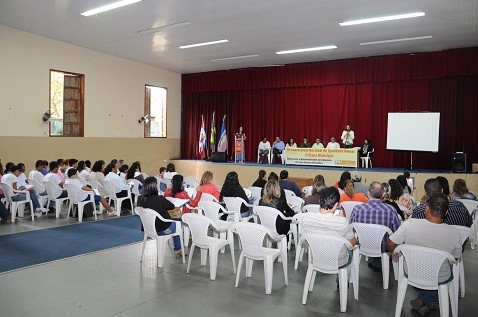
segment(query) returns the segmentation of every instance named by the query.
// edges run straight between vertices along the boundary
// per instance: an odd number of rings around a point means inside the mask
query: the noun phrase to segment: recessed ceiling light
[[[237,59],[249,58],[253,57],[257,57],[260,55],[256,54],[252,54],[250,55],[246,55],[240,56],[230,57],[215,59],[210,60],[211,62],[218,61],[230,60]]]
[[[152,28],[139,31],[135,32],[138,34],[145,34],[152,33],[163,32],[174,28],[191,24],[191,22],[187,21],[183,22],[181,22],[173,24],[165,25]]]
[[[418,17],[425,16],[425,12],[415,12],[413,13],[404,14],[396,15],[379,17],[348,21],[339,23],[340,26],[347,26],[371,23],[389,21],[403,19]]]
[[[194,44],[180,46],[179,49],[193,48],[194,47],[204,46],[217,44],[229,42],[228,41],[227,39],[223,39],[223,40],[212,41],[210,42],[206,42]]]
[[[330,49],[334,49],[338,48],[334,45],[331,45],[329,46],[316,47],[310,48],[296,49],[292,50],[288,50],[280,51],[276,52],[276,54],[284,54],[297,53],[313,51],[326,50]]]
[[[399,42],[406,41],[421,40],[426,39],[430,39],[434,37],[430,35],[426,36],[414,37],[406,38],[394,39],[378,41],[368,42],[359,43],[359,45],[370,45],[388,43]]]
[[[115,2],[110,4],[99,7],[82,13],[80,14],[84,16],[89,16],[104,12],[111,10],[141,1],[142,0],[123,0],[121,1]]]

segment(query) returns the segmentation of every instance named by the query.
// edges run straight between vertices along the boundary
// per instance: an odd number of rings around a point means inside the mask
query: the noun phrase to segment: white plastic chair
[[[296,195],[293,191],[286,189],[284,189],[285,194],[286,198],[287,199],[292,196],[296,196]]]
[[[241,221],[246,222],[250,220],[254,216],[243,217],[242,219],[241,214],[241,205],[244,204],[248,207],[252,206],[243,199],[240,197],[223,197],[223,199],[226,205],[226,207],[229,212],[228,221],[232,220],[233,222],[237,222]]]
[[[162,217],[155,211],[151,209],[147,208],[136,207],[135,210],[136,214],[140,216],[144,231],[144,237],[142,245],[141,257],[140,261],[141,263],[143,259],[146,242],[149,237],[156,240],[157,250],[157,266],[162,268],[165,254],[166,245],[168,241],[174,236],[179,236],[181,245],[182,257],[182,262],[185,263],[185,256],[183,240],[183,229],[181,221],[177,221],[169,219],[165,219]],[[156,231],[155,225],[156,217],[163,222],[168,222],[170,223],[175,222],[176,226],[176,230],[175,233],[167,235],[158,235]]]
[[[310,204],[303,206],[302,211],[302,212],[307,213],[305,212],[312,213],[316,213],[320,212],[320,205],[318,204]]]
[[[302,192],[304,195],[304,197],[312,196],[312,192],[313,186],[305,186],[302,188]]]
[[[116,216],[120,217],[121,213],[121,206],[123,201],[125,200],[129,200],[131,205],[132,211],[133,215],[134,213],[134,207],[131,194],[131,190],[129,189],[126,191],[128,192],[126,197],[122,197],[118,198],[116,195],[116,189],[115,191],[116,186],[115,183],[104,179],[104,183],[108,192],[108,194],[110,201],[110,206],[113,202],[114,203],[115,211]]]
[[[62,203],[68,200],[68,197],[61,198],[57,198],[55,194],[56,190],[63,190],[59,185],[49,181],[43,181],[43,184],[47,191],[48,199],[48,206],[51,201],[55,201],[56,218],[59,218],[61,210],[61,207]]]
[[[439,303],[440,309],[440,316],[443,317],[449,316],[449,299],[451,303],[452,316],[457,317],[458,309],[458,286],[456,282],[459,273],[455,258],[448,252],[430,248],[411,245],[403,244],[396,247],[394,252],[403,254],[399,258],[399,271],[397,299],[395,317],[400,316],[408,284],[421,289],[430,290],[438,290]],[[440,268],[445,260],[454,265],[453,266],[454,279],[446,284],[438,285],[438,279]],[[407,271],[407,276],[405,276],[404,269],[404,261],[406,261]]]
[[[347,305],[349,275],[350,274],[350,279],[353,284],[354,298],[358,301],[358,287],[357,283],[358,277],[353,269],[353,260],[344,265],[339,266],[339,258],[341,247],[346,246],[349,251],[353,251],[353,257],[358,256],[358,252],[357,247],[352,247],[349,241],[342,237],[315,233],[306,233],[303,237],[308,246],[309,253],[308,260],[308,267],[305,280],[303,293],[302,304],[306,304],[308,292],[312,292],[316,275],[316,271],[326,274],[339,274],[340,304],[340,312],[346,312]]]
[[[69,217],[69,215],[73,205],[77,205],[78,207],[78,222],[82,222],[84,206],[87,204],[92,203],[93,207],[93,211],[95,218],[96,221],[97,219],[97,215],[95,201],[93,192],[85,192],[90,195],[89,196],[89,200],[85,201],[79,201],[76,193],[83,190],[77,186],[73,184],[64,184],[64,188],[67,190],[68,194],[69,204],[67,216],[67,221]]]
[[[278,247],[281,251],[281,261],[287,261],[287,249],[291,249],[292,240],[295,240],[297,236],[296,226],[291,223],[290,228],[285,235],[278,234],[276,227],[276,221],[277,217],[287,220],[292,221],[292,217],[285,217],[280,211],[275,208],[270,207],[266,206],[254,206],[254,214],[258,215],[261,224],[268,228],[273,234],[267,245],[269,247],[272,245],[271,240],[278,243]],[[289,243],[287,243],[287,236],[289,236]],[[286,268],[287,270],[287,263]]]
[[[253,204],[253,205],[257,206],[258,205],[261,198],[261,196],[262,188],[253,186],[252,186],[248,188],[248,189],[253,197],[255,198]]]
[[[272,164],[272,149],[269,149],[269,153],[267,154],[268,164]],[[259,149],[257,151],[257,163],[261,162],[260,161],[260,158]]]
[[[192,235],[192,241],[186,273],[189,273],[191,263],[195,247],[199,247],[201,250],[201,266],[206,265],[208,250],[209,252],[210,276],[211,281],[216,279],[218,252],[228,244],[230,248],[234,273],[236,273],[233,241],[230,239],[222,239],[208,236],[208,231],[210,227],[218,233],[219,229],[211,219],[205,216],[192,213],[187,213],[182,216],[182,221],[186,223],[189,227]]]
[[[207,193],[203,192],[199,201],[202,202],[218,202],[218,201],[214,195]]]
[[[340,205],[344,210],[346,214],[346,217],[347,221],[350,221],[350,218],[354,207],[358,205],[363,204],[362,202],[352,201],[345,201],[341,203],[340,204]]]
[[[76,178],[78,179],[78,181],[83,185],[81,186],[86,186],[88,184],[87,180],[81,177]]]
[[[465,297],[465,282],[464,267],[463,258],[462,258],[458,260],[459,277],[460,291],[460,295],[462,298]],[[460,233],[462,240],[462,244],[464,244],[467,238],[468,239],[473,239],[474,235],[473,230],[470,228],[464,226],[454,225],[452,226],[456,228],[460,231]]]
[[[390,228],[382,225],[375,224],[355,223],[350,224],[355,230],[359,243],[359,254],[355,259],[354,268],[358,277],[360,265],[361,255],[369,257],[380,257],[381,261],[383,285],[383,289],[388,289],[389,285],[390,259],[390,254],[386,252],[382,252],[382,241],[385,235],[386,234],[390,235],[393,233]],[[357,287],[359,282],[357,278]]]
[[[103,186],[96,180],[89,180],[88,182],[92,189],[97,189],[99,193],[100,196],[105,198],[108,199],[108,193],[107,189]]]
[[[45,187],[35,179],[28,179],[28,183],[34,186],[34,189],[37,195],[40,206],[41,207],[43,208],[46,204],[48,201],[48,196],[46,195],[40,195],[40,193],[42,193],[46,191]],[[49,211],[46,211],[46,216],[48,212]],[[48,205],[47,208],[48,210]]]
[[[370,168],[373,168],[371,159],[370,154],[370,153],[374,153],[374,148],[371,152],[367,152],[367,155],[365,157],[361,157],[361,163],[362,167],[367,168],[370,163]]]
[[[139,186],[141,186],[142,185],[140,181],[136,179],[133,178],[126,181],[129,183],[133,182],[133,186],[131,189],[131,193],[134,194],[134,206],[137,206],[137,202],[140,195],[141,195],[139,191]],[[134,210],[132,210],[132,214],[134,215]]]
[[[252,196],[252,192],[247,188],[243,188],[244,191],[248,199],[250,199]]]
[[[296,213],[302,212],[302,209],[304,205],[305,201],[301,197],[293,196],[287,196],[286,198],[289,205],[294,211]]]
[[[264,261],[265,290],[266,294],[271,294],[273,275],[273,264],[276,258],[281,255],[280,249],[262,247],[266,236],[273,237],[273,233],[267,228],[265,226],[253,223],[243,222],[234,224],[233,228],[238,233],[243,246],[238,265],[235,287],[238,287],[242,264],[245,257],[246,265],[246,277],[252,277],[253,260],[260,260]],[[286,266],[286,261],[282,261],[283,271],[284,269],[285,284],[288,285],[288,282]]]
[[[466,207],[473,219],[473,223],[472,227],[473,233],[474,238],[470,240],[471,249],[474,249],[474,246],[478,244],[478,223],[476,219],[476,214],[478,211],[478,202],[473,200],[467,199],[458,199],[458,201],[462,202],[465,207]]]
[[[196,188],[190,187],[186,188],[183,189],[187,192],[187,193],[190,198],[191,196],[191,199],[194,199],[197,193],[197,192]]]
[[[6,200],[10,207],[12,222],[15,222],[16,215],[18,210],[19,217],[23,217],[23,209],[25,204],[30,204],[30,208],[32,221],[34,221],[34,213],[35,211],[28,191],[14,191],[10,185],[1,182],[1,186],[3,190]],[[25,200],[15,201],[11,200],[14,195],[15,197],[15,193],[25,193]]]
[[[183,179],[184,183],[186,183],[187,187],[190,188],[196,188],[199,184],[198,180],[194,177],[190,176],[184,176]]]

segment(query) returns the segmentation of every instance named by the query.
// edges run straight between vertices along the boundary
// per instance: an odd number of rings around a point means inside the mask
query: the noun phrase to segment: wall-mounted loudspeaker
[[[211,161],[214,162],[227,162],[227,157],[225,152],[213,152],[212,154]]]
[[[466,158],[467,158],[466,154],[462,153],[454,153],[452,156],[452,172],[457,173],[465,173],[466,171]]]

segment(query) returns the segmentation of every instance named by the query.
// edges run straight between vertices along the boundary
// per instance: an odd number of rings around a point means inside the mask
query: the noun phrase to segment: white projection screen
[[[428,112],[411,112],[407,113],[388,113],[387,144],[387,150],[421,151],[434,152],[438,152],[440,119],[440,113]]]

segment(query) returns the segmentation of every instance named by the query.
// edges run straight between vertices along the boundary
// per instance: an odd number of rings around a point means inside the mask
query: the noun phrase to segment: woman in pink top
[[[213,173],[209,171],[205,171],[203,175],[200,182],[200,186],[196,190],[203,193],[207,193],[213,195],[219,202],[220,196],[220,192],[219,192],[217,187],[213,182]]]

